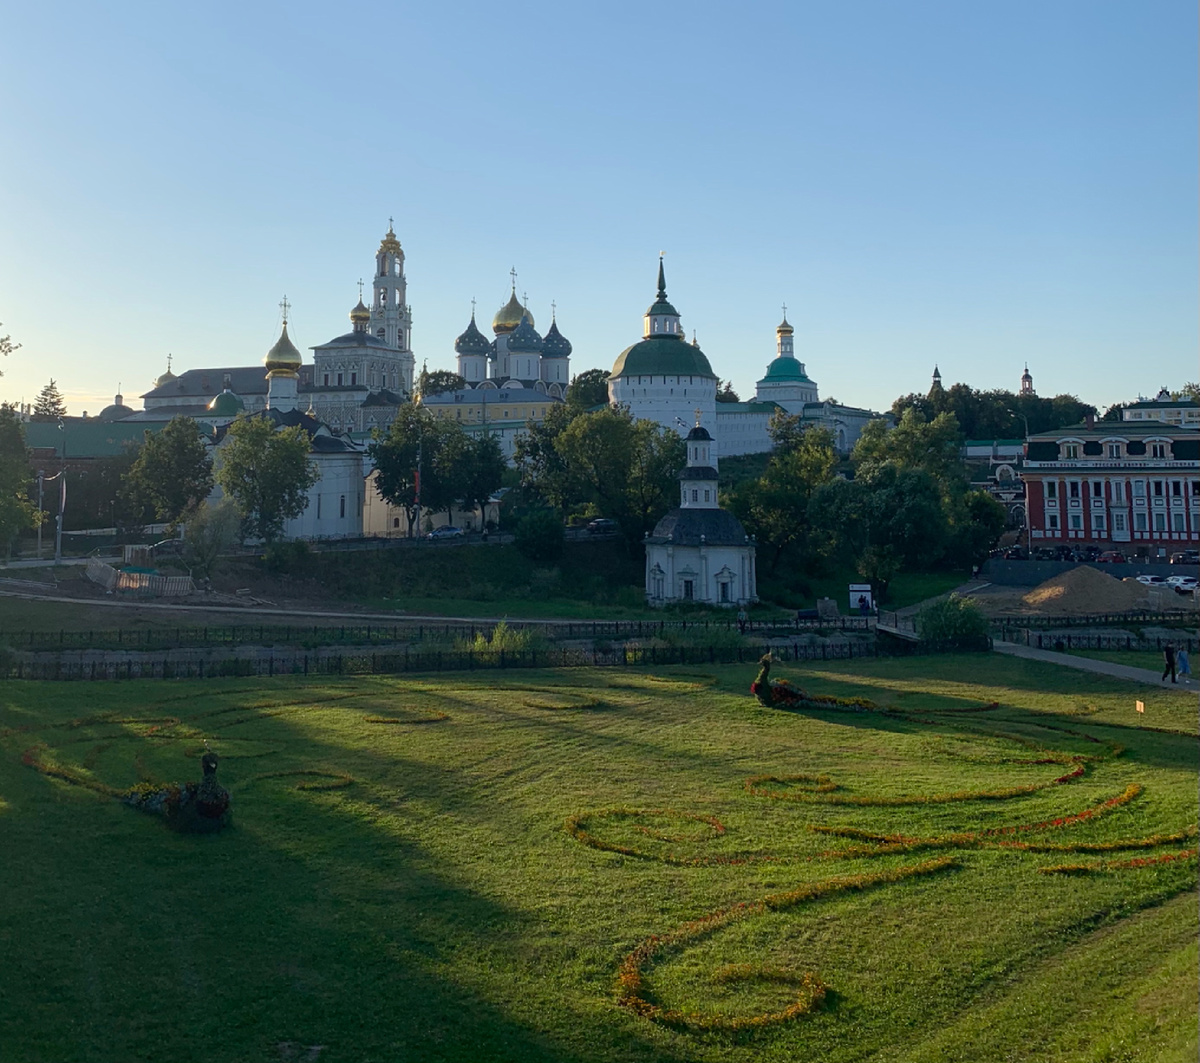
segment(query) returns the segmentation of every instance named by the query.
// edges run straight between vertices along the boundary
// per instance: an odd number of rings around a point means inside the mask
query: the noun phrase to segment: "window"
[[[1154,530],[1158,532],[1166,532],[1166,515],[1160,512],[1154,513]]]
[[[1135,498],[1144,498],[1146,494],[1145,485],[1145,481],[1135,480],[1133,483],[1133,494]]]
[[[1172,530],[1175,532],[1185,532],[1184,514],[1181,512],[1176,512],[1172,514]]]
[[[339,514],[340,518],[345,518],[346,514],[346,498],[343,494],[340,498],[340,512]]]
[[[1057,500],[1057,483],[1054,481],[1048,481],[1045,483],[1046,493],[1046,498],[1049,500]]]
[[[1118,443],[1109,443],[1107,446],[1107,454],[1109,458],[1121,458],[1121,445]]]
[[[1182,497],[1182,481],[1171,481],[1171,496],[1177,498]]]
[[[1092,481],[1092,491],[1093,497],[1098,499],[1103,497],[1103,483],[1100,481]]]
[[[1191,481],[1191,494],[1193,499],[1200,497],[1200,480]]]
[[[1097,534],[1102,535],[1105,531],[1105,516],[1102,514],[1095,514],[1092,521],[1093,529]]]
[[[698,499],[698,490],[694,489],[692,491],[692,501],[697,503]]]
[[[1143,512],[1134,512],[1134,531],[1146,532],[1147,528],[1147,515]]]
[[[1082,514],[1070,514],[1070,528],[1073,530],[1082,530]]]
[[[1164,487],[1163,481],[1157,481],[1153,481],[1153,494],[1155,498],[1163,497],[1164,493],[1163,487]]]
[[[351,386],[356,386],[357,382],[357,373],[351,373],[351,378],[350,380]]]
[[[1068,459],[1077,459],[1079,456],[1079,448],[1078,444],[1071,443],[1064,445],[1064,457]]]
[[[1112,502],[1119,504],[1124,502],[1124,485],[1122,481],[1113,481],[1111,484]]]
[[[1078,481],[1070,481],[1068,485],[1068,493],[1070,498],[1075,499],[1079,498],[1080,494],[1080,486]]]
[[[1165,448],[1165,444],[1161,443],[1153,443],[1151,446],[1151,457],[1161,459],[1166,457]]]
[[[686,600],[694,600],[694,581],[689,579],[683,581],[683,598]]]
[[[400,526],[400,518],[394,516],[392,526],[394,529],[398,529]]]
[[[704,501],[709,503],[710,499],[710,492],[707,488],[704,492]]]
[[[1050,514],[1048,517],[1048,528],[1052,530],[1057,530],[1059,527],[1059,516],[1056,514]]]
[[[730,584],[726,582],[719,583],[720,599],[721,603],[726,603],[730,602]]]
[[[1113,516],[1113,527],[1115,532],[1126,532],[1126,518],[1124,513],[1115,513]]]
[[[318,493],[316,500],[317,503],[316,508],[316,515],[317,519],[321,519],[322,501],[322,496]]]
[[[330,382],[330,376],[327,372],[323,376],[323,386],[328,387]]]
[[[336,380],[337,386],[343,386],[343,373],[337,373]]]

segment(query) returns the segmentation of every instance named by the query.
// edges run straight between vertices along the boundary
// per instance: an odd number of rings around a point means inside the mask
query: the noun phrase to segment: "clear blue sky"
[[[800,356],[826,396],[882,409],[903,392],[926,389],[935,361],[949,382],[1014,389],[1027,359],[1041,395],[1069,391],[1100,405],[1197,378],[1197,11],[1191,0],[950,2],[610,3],[87,3],[7,4],[1,38],[0,328],[24,346],[1,367],[0,398],[29,399],[54,375],[76,413],[108,403],[120,382],[131,406],[174,352],[176,368],[257,363],[277,335],[281,295],[292,301],[293,336],[303,348],[341,334],[391,214],[405,249],[417,364],[453,368],[452,345],[477,297],[481,324],[506,300],[511,265],[542,329],[556,299],[560,327],[576,348],[571,368],[607,367],[640,333],[660,249],[667,251],[668,292],[718,372],[746,395],[774,352],[774,329],[786,300]]]

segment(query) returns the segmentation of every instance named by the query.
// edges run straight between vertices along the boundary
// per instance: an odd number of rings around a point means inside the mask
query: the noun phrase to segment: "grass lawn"
[[[1161,673],[1164,667],[1164,659],[1162,651],[1154,650],[1070,650],[1073,655],[1151,670]]]
[[[815,693],[865,697],[899,712],[771,711],[747,696],[753,669],[544,671],[387,679],[5,684],[0,693],[0,1047],[0,1058],[19,1060],[339,1061],[705,1061],[1174,1063],[1197,1058],[1197,923],[1194,857],[1121,867],[1196,847],[1196,697],[1014,659],[970,655],[821,664],[782,672]],[[203,738],[223,756],[219,776],[233,794],[235,826],[221,835],[185,836],[87,786],[196,778]],[[824,993],[812,1011],[764,1028],[732,1029],[753,1016],[769,1016]],[[643,1013],[617,1002],[619,971],[632,971]],[[22,754],[45,769],[57,765],[74,783],[22,764]],[[1070,875],[1038,871],[1062,863],[1092,867]],[[861,833],[904,837],[882,845]]]

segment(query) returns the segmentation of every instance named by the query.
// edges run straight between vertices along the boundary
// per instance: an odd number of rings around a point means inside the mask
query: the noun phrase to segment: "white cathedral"
[[[673,431],[688,432],[694,410],[699,410],[699,424],[712,426],[713,436],[724,456],[770,451],[772,444],[768,429],[771,416],[780,409],[800,417],[804,423],[829,429],[837,451],[848,454],[866,423],[883,415],[819,398],[817,383],[809,378],[794,352],[794,329],[785,317],[776,330],[776,355],[757,385],[754,399],[746,402],[717,402],[718,378],[698,343],[686,341],[679,313],[667,298],[663,261],[659,259],[657,298],[644,315],[644,338],[620,353],[609,376],[609,402],[626,406],[636,418],[652,420]]]

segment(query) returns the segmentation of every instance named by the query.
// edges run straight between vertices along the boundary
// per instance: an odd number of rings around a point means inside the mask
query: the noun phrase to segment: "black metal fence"
[[[366,645],[473,638],[479,633],[490,634],[495,622],[471,621],[424,622],[400,621],[327,625],[249,625],[150,627],[142,629],[71,630],[0,633],[0,642],[13,649],[33,652],[72,649],[164,650],[188,646],[293,645],[313,647],[320,645]],[[670,632],[734,631],[738,627],[736,619],[722,620],[551,621],[505,620],[510,629],[540,631],[560,640],[602,640],[655,637]],[[808,618],[768,622],[747,622],[746,634],[761,638],[784,638],[798,632],[868,632],[871,626],[867,617],[844,617],[826,620]]]
[[[1080,650],[1105,650],[1160,651],[1169,643],[1177,649],[1186,649],[1189,654],[1197,651],[1200,641],[1195,638],[1164,635],[1147,638],[1129,634],[1052,632],[1028,631],[1006,631],[1001,629],[997,636],[1002,640],[1042,649],[1059,651]]]
[[[911,644],[855,646],[851,643],[817,646],[795,644],[754,647],[707,646],[582,648],[558,648],[518,651],[447,650],[443,651],[327,654],[296,652],[216,661],[157,659],[88,662],[52,660],[14,661],[6,670],[6,678],[32,680],[204,679],[225,676],[340,675],[378,675],[498,669],[661,666],[676,665],[753,664],[769,650],[779,662],[849,659],[884,656],[906,656],[920,652],[936,652],[936,648]]]
[[[1187,621],[1194,625],[1196,613],[1181,597],[1180,611],[1168,613],[1144,611],[1054,616],[1007,616],[995,618],[992,622],[992,626],[1003,630],[1012,629],[1114,626],[1142,626]]]

